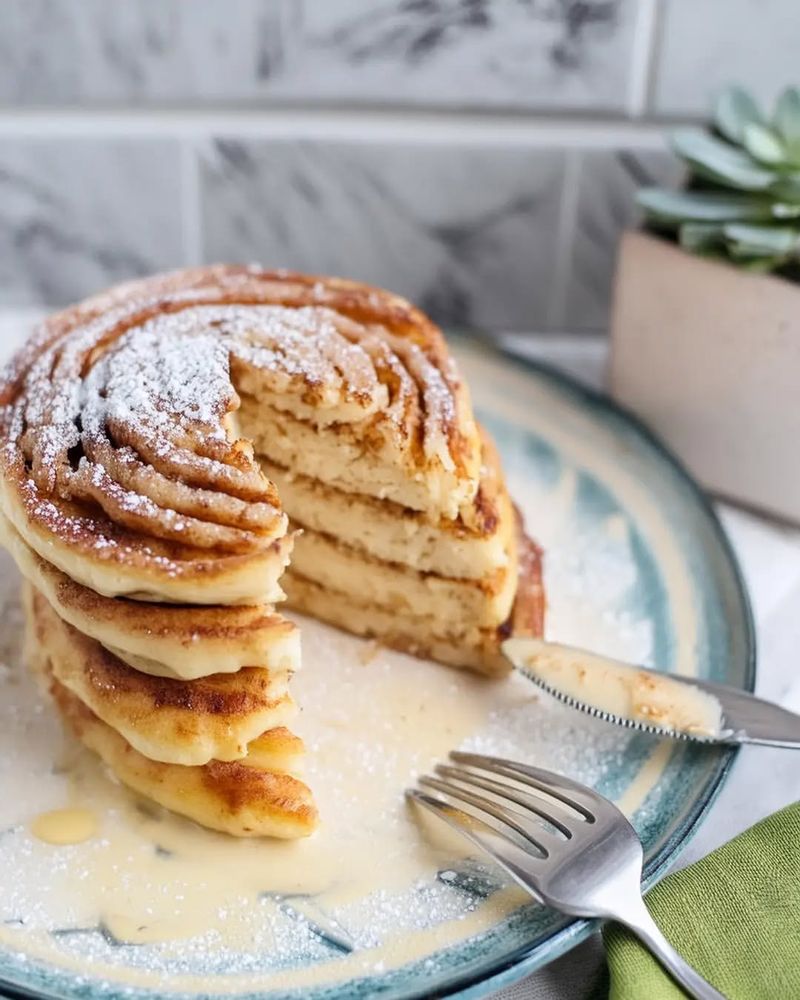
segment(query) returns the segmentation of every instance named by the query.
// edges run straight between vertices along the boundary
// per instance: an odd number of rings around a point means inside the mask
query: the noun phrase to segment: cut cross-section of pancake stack
[[[496,675],[508,670],[498,645],[509,634],[540,634],[543,608],[538,550],[525,536],[507,493],[494,446],[474,421],[468,394],[439,331],[424,315],[396,296],[355,283],[229,266],[179,272],[122,286],[50,318],[5,371],[2,387],[2,474],[0,485],[3,537],[25,578],[29,657],[71,730],[134,790],[209,827],[238,835],[303,836],[316,827],[312,793],[296,775],[304,745],[288,728],[296,709],[288,685],[300,662],[299,629],[274,609],[287,593],[291,607],[406,651]]]

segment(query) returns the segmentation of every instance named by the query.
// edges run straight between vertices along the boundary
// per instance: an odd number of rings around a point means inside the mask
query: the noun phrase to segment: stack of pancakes
[[[134,790],[207,826],[238,835],[303,836],[317,824],[310,790],[294,775],[303,755],[303,743],[286,728],[296,710],[288,684],[300,661],[298,629],[274,610],[285,594],[295,608],[400,649],[493,674],[507,671],[498,643],[509,634],[540,634],[543,604],[538,551],[526,538],[507,494],[494,446],[474,421],[468,396],[438,328],[402,299],[356,283],[233,267],[192,269],[120,287],[50,318],[6,370],[0,391],[2,451],[0,498],[4,539],[26,579],[30,658],[71,730]]]

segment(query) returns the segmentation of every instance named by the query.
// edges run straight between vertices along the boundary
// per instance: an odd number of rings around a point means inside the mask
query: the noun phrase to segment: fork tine
[[[600,812],[606,812],[608,803],[590,789],[564,776],[534,766],[500,758],[460,751],[452,751],[449,756],[457,763],[514,779],[548,794],[559,800],[583,815],[588,822],[594,822]]]
[[[457,785],[428,775],[423,775],[418,780],[421,785],[432,788],[449,797],[472,806],[508,827],[529,842],[547,858],[551,852],[543,841],[555,839],[544,828],[537,824],[533,824],[522,814],[515,810],[509,809]]]
[[[523,791],[508,784],[485,777],[467,769],[449,765],[437,764],[435,770],[442,776],[472,786],[478,787],[514,803],[539,816],[557,829],[567,838],[572,838],[575,834],[575,830],[566,825],[566,821],[571,819],[580,826],[585,824],[583,820],[577,818],[574,813],[563,806],[559,800],[542,796],[529,785],[530,792]]]
[[[538,891],[538,880],[535,867],[545,860],[524,850],[484,820],[465,813],[441,799],[415,788],[406,789],[406,797],[427,809],[486,853],[539,901],[543,901]]]

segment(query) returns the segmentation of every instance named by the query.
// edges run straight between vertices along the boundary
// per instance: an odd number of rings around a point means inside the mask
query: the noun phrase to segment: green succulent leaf
[[[777,101],[773,117],[773,125],[781,136],[786,147],[789,157],[794,164],[800,163],[800,89],[793,87],[788,87],[782,92]]]
[[[682,129],[672,135],[673,149],[691,168],[688,189],[676,191],[645,187],[636,197],[651,228],[672,233],[681,246],[708,259],[721,260],[755,273],[782,271],[785,276],[800,281],[800,88],[788,87],[778,99],[771,120],[767,120],[752,97],[740,87],[730,88],[720,95],[715,108],[715,130]]]
[[[731,188],[752,191],[766,191],[777,179],[773,171],[757,163],[747,154],[725,142],[697,129],[684,129],[672,134],[672,144],[677,154],[686,160],[697,175]]]
[[[783,256],[776,257],[747,257],[735,259],[734,262],[737,266],[747,271],[760,274],[764,274],[772,272],[786,265],[787,261]]]
[[[794,201],[778,201],[772,202],[771,207],[773,217],[777,220],[781,220],[792,219],[800,217],[800,197]],[[800,194],[800,187],[798,187],[795,193]]]
[[[783,262],[787,262],[788,256],[784,254],[778,254],[770,253],[755,245],[728,240],[726,246],[727,252],[732,259],[739,261],[755,261],[759,259],[779,259]]]
[[[637,193],[637,201],[652,221],[668,225],[676,225],[683,222],[769,221],[774,218],[785,218],[800,217],[800,205],[789,205],[770,202],[768,198],[704,191],[673,191],[656,188],[644,188]]]
[[[764,226],[736,223],[730,223],[723,226],[725,238],[733,244],[744,249],[752,256],[788,255],[795,252],[800,244],[800,228],[785,226]]]
[[[770,189],[770,195],[784,204],[800,204],[800,173],[795,172],[790,174],[785,174],[776,179]]]
[[[767,126],[753,122],[744,125],[744,143],[745,147],[752,157],[764,164],[777,166],[787,162],[786,148],[777,134]]]
[[[715,106],[714,121],[721,134],[731,141],[738,144],[743,142],[745,126],[751,123],[764,124],[764,118],[758,106],[751,96],[743,88],[734,86],[727,89],[720,94]]]
[[[681,246],[696,253],[709,254],[718,254],[721,248],[725,247],[724,230],[724,225],[719,223],[687,222],[680,225],[678,232],[678,239]]]

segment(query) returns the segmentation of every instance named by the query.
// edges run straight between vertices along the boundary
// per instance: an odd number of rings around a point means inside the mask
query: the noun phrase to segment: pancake
[[[76,582],[31,550],[4,516],[0,513],[0,538],[25,578],[44,595],[62,620],[99,642],[136,669],[155,676],[178,677],[188,680],[213,674],[234,672],[247,665],[263,667],[275,673],[293,672],[301,666],[299,632],[294,624],[262,605],[231,607],[160,605],[119,598],[104,597]]]
[[[340,542],[385,562],[410,565],[420,572],[460,579],[480,579],[507,566],[515,528],[511,502],[506,491],[496,450],[488,436],[481,428],[482,462],[478,489],[473,500],[461,508],[457,518],[432,520],[424,514],[387,500],[345,492],[318,480],[279,466],[258,453],[263,469],[279,490],[282,502],[294,525],[325,534],[333,533]]]
[[[402,650],[497,676],[509,671],[499,644],[511,635],[541,634],[544,605],[540,555],[515,516],[495,447],[473,417],[469,393],[439,329],[420,311],[391,293],[354,282],[232,266],[193,268],[125,284],[48,318],[0,376],[0,533],[33,588],[31,663],[41,662],[61,714],[83,741],[131,788],[208,826],[238,835],[302,836],[317,822],[310,791],[289,774],[302,761],[303,744],[286,726],[296,708],[288,690],[291,673],[300,666],[299,630],[275,608],[279,602]]]
[[[48,658],[54,678],[78,697],[95,715],[121,735],[136,750],[153,760],[190,766],[202,765],[213,759],[227,761],[246,757],[249,743],[271,728],[282,726],[296,715],[296,707],[288,692],[289,674],[275,675],[261,668],[245,668],[233,674],[217,674],[193,681],[152,677],[130,667],[99,644],[62,621],[40,592],[33,590],[30,599],[30,614],[37,641]]]
[[[471,500],[477,483],[461,484],[455,475],[441,475],[441,481],[435,481],[436,492],[431,496],[432,483],[421,473],[409,470],[406,464],[390,464],[372,442],[365,449],[362,435],[365,429],[337,424],[322,428],[283,411],[264,406],[261,399],[243,395],[238,419],[257,451],[269,461],[307,476],[313,476],[344,491],[389,500],[436,518],[440,516],[455,517],[461,504]]]
[[[316,488],[304,481],[299,489],[282,491],[282,500],[294,526],[301,528],[283,584],[290,607],[402,650],[490,674],[505,673],[509,668],[499,648],[501,629],[510,620],[521,584],[518,551],[529,543],[505,489],[498,455],[487,434],[479,428],[483,458],[478,490],[473,501],[462,506],[458,519],[432,522],[423,514],[366,497],[354,518],[347,515],[349,494],[318,483]],[[542,583],[539,562],[522,565],[523,574],[529,571]],[[453,566],[461,573],[450,575],[441,572],[442,565]],[[311,515],[313,527],[303,521],[302,514]],[[402,535],[412,540],[403,552]],[[480,569],[470,563],[473,553]],[[398,558],[386,560],[389,551]]]
[[[207,550],[168,541],[143,537],[121,528],[108,518],[91,509],[62,498],[56,506],[28,476],[25,463],[15,462],[6,466],[7,479],[0,487],[0,507],[30,548],[76,581],[104,597],[122,596],[137,600],[219,605],[269,603],[281,600],[284,596],[278,581],[290,558],[292,537],[285,536],[251,554],[238,553],[214,555]]]
[[[505,676],[513,669],[499,646],[508,637],[542,636],[545,604],[542,576],[541,553],[537,546],[521,534],[518,559],[516,596],[508,618],[496,627],[484,628],[465,620],[440,621],[396,607],[389,608],[367,601],[359,604],[351,594],[326,588],[290,569],[284,577],[284,584],[291,606],[304,613],[366,638],[377,639],[383,644],[412,655],[435,660],[450,666],[471,669],[495,678]]]
[[[49,692],[64,723],[77,739],[100,757],[118,779],[137,793],[208,828],[239,837],[272,837],[291,839],[308,836],[318,826],[318,816],[309,787],[291,773],[298,770],[304,751],[302,741],[282,726],[259,735],[252,743],[252,755],[240,761],[211,761],[201,766],[189,766],[152,760],[136,750],[110,726],[99,718],[72,692],[54,677],[52,664],[42,640],[47,625],[35,617],[35,594],[27,586],[23,592],[26,615],[26,655],[29,665],[43,688]]]
[[[67,688],[53,679],[51,693],[61,717],[77,738],[100,757],[120,781],[141,795],[208,828],[240,837],[273,837],[290,839],[307,836],[317,827],[318,818],[310,790],[302,781],[286,773],[246,765],[238,761],[224,762],[212,761],[196,768],[153,761],[136,751],[114,730],[96,716]]]
[[[30,547],[77,581],[106,596],[209,604],[268,603],[281,598],[278,579],[291,551],[278,493],[255,462],[250,441],[230,440],[229,414],[257,390],[265,400],[248,433],[268,446],[258,421],[278,413],[278,429],[293,422],[312,430],[305,461],[315,466],[314,442],[329,442],[335,461],[351,441],[361,457],[350,453],[338,476],[361,491],[451,518],[476,495],[481,456],[479,438],[468,400],[440,332],[425,316],[395,297],[352,283],[316,280],[219,267],[136,283],[113,295],[114,307],[102,312],[105,296],[52,317],[6,371],[0,392],[2,451],[1,502],[5,513]],[[365,313],[384,319],[384,327],[359,320]],[[298,300],[298,308],[286,308],[286,298]],[[280,395],[281,410],[269,404]]]
[[[354,548],[344,545],[331,535],[304,530],[298,540],[289,575],[297,574],[315,582],[324,589],[347,594],[357,607],[370,602],[391,612],[408,613],[443,624],[450,622],[469,622],[480,628],[497,626],[507,619],[516,593],[516,552],[511,550],[507,565],[480,579],[455,579],[431,573],[422,573],[403,564],[387,563],[365,555]]]
[[[305,747],[302,739],[285,727],[278,726],[263,733],[249,744],[247,755],[239,760],[239,764],[296,776],[302,772],[305,761]]]

